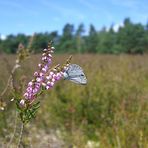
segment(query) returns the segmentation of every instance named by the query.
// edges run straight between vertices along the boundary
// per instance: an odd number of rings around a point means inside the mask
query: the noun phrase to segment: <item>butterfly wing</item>
[[[82,68],[78,65],[76,64],[73,64],[69,65],[69,66],[67,70],[65,75],[65,79],[69,80],[78,84],[86,84],[87,82],[87,80]]]
[[[87,84],[87,80],[85,76],[76,76],[74,77],[69,77],[71,78],[67,79],[75,83],[84,85]]]

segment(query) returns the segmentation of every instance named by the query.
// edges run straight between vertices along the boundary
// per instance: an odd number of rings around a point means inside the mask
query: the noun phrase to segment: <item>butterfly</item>
[[[87,79],[83,71],[83,70],[79,65],[75,64],[70,64],[67,69],[64,73],[64,78],[67,80],[69,80],[75,83],[84,85],[87,84]]]

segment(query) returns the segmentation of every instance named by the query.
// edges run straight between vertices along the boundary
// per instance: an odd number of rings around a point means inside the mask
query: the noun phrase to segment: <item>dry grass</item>
[[[88,147],[99,147],[104,148],[108,147],[131,148],[144,148],[148,147],[148,80],[148,55],[139,56],[141,55],[134,56],[126,55],[114,56],[116,55],[73,55],[72,63],[79,64],[84,70],[87,76],[88,82],[87,86],[79,86],[67,81],[62,80],[56,84],[54,88],[40,97],[41,105],[36,119],[30,123],[29,128],[27,126],[24,135],[24,143],[30,143],[28,139],[31,139],[33,147],[42,143],[46,144],[47,148],[50,140],[49,138],[50,132],[59,130],[57,137],[63,141],[61,145],[65,145],[62,147],[68,147],[68,145],[74,145],[79,148]],[[26,83],[32,78],[33,71],[37,68],[37,64],[40,59],[40,55],[34,55],[23,64],[22,69],[16,73],[16,84],[20,77],[26,77]],[[9,75],[8,67],[12,67],[16,56],[0,56],[0,92],[4,87]],[[2,129],[1,132],[3,136],[12,132],[12,126],[10,129],[10,120],[14,120],[11,113],[14,107],[12,104],[9,110],[9,108],[4,112],[0,113],[1,120],[0,125]],[[64,62],[68,55],[55,55],[55,63],[59,63]],[[6,60],[2,60],[6,58],[9,64],[6,64]],[[10,96],[6,94],[6,99]],[[33,133],[28,133],[29,129]],[[45,135],[46,138],[42,139]]]

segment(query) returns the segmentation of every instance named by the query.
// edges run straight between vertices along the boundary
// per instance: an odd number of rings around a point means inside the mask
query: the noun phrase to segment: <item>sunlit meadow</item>
[[[79,65],[83,68],[88,80],[88,84],[83,86],[75,84],[67,80],[61,80],[57,83],[56,83],[52,89],[48,90],[38,98],[41,102],[35,119],[32,119],[30,123],[26,124],[22,134],[21,147],[59,147],[67,148],[65,147],[86,148],[116,148],[114,147],[123,148],[148,148],[148,55],[108,55],[86,54],[82,55],[74,54],[71,62]],[[0,111],[0,147],[7,147],[5,146],[15,147],[18,142],[21,124],[20,119],[16,117],[16,107],[14,101],[10,101],[14,95],[8,92],[3,96],[3,100],[6,100],[6,105],[4,110]],[[24,84],[26,85],[32,78],[33,73],[37,68],[37,63],[39,63],[41,55],[33,55],[24,61],[22,67],[15,72],[14,83],[19,90],[20,85]],[[15,55],[0,55],[0,91],[2,92],[7,82],[11,70],[15,62]],[[70,55],[60,55],[54,54],[54,63],[62,63]],[[14,133],[13,141],[10,140]]]

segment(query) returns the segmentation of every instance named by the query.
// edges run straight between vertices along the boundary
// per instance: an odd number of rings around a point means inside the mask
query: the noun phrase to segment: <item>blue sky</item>
[[[74,1],[66,0],[0,0],[0,33],[2,37],[9,34],[15,34],[19,33],[32,34],[35,32],[39,32],[52,31],[57,30],[60,34],[63,28],[66,23],[70,23],[74,24],[75,28],[81,23],[84,23],[86,29],[88,30],[89,24],[93,24],[96,28],[98,30],[105,26],[109,27],[110,25],[114,23],[116,28],[122,23],[125,17],[130,17],[132,21],[136,23],[140,22],[144,24],[148,21],[148,0],[72,0]]]

